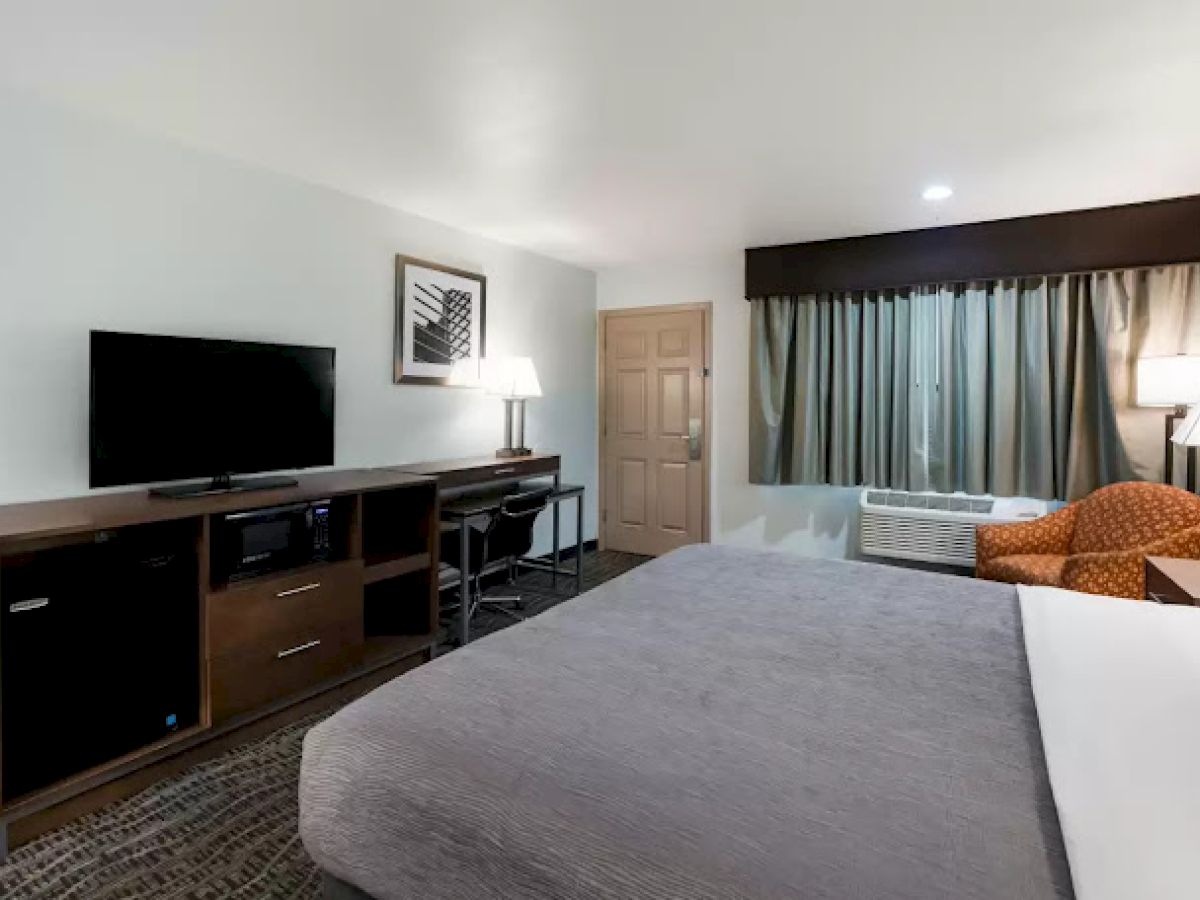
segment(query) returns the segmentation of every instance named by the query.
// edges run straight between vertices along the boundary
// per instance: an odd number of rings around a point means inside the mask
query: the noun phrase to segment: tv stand
[[[142,489],[0,507],[0,866],[8,843],[16,844],[291,721],[345,702],[432,658],[438,641],[438,579],[440,535],[437,480],[387,469],[304,473],[289,486],[254,494],[264,479],[237,483],[234,490],[164,501]],[[227,515],[316,500],[329,501],[329,558],[287,570],[230,582],[221,565],[217,523]]]
[[[235,478],[229,475],[215,476],[210,482],[195,482],[151,488],[150,493],[155,496],[176,499],[198,497],[221,494],[295,487],[299,482],[297,478],[286,476],[260,476],[245,478]]]

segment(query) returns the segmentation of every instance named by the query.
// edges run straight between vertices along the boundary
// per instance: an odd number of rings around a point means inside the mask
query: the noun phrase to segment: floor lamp
[[[1196,417],[1197,406],[1200,402],[1200,355],[1179,354],[1171,356],[1146,357],[1137,360],[1137,406],[1170,407],[1171,411],[1166,414],[1164,432],[1165,441],[1164,482],[1174,484],[1174,446],[1178,445],[1187,447],[1187,469],[1186,482],[1189,490],[1196,490],[1196,446],[1200,446],[1200,428],[1189,429],[1188,434],[1196,433],[1197,443],[1186,443],[1177,437],[1185,428],[1177,423],[1182,419],[1186,423]]]

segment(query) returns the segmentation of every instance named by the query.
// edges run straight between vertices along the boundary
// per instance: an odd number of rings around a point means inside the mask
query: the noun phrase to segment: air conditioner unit
[[[1005,498],[957,493],[914,492],[868,488],[860,496],[860,550],[865,555],[922,561],[968,567],[975,566],[975,527],[979,524],[1012,522],[1033,519],[1052,511],[1058,504],[1048,501],[1025,498]]]

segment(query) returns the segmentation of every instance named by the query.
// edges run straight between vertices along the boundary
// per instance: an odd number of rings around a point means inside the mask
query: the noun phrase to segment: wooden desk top
[[[145,488],[118,492],[0,506],[0,548],[5,544],[111,529],[137,524],[161,522],[268,507],[335,496],[420,485],[472,484],[511,477],[517,478],[558,471],[560,464],[559,454],[537,453],[528,456],[505,459],[489,456],[429,461],[383,468],[338,470],[297,476],[298,485],[275,489],[225,493],[175,499],[151,495]]]
[[[0,506],[0,544],[95,531],[145,523],[160,522],[281,505],[296,502],[371,491],[436,484],[434,479],[390,469],[356,469],[297,475],[298,485],[275,489],[228,493],[176,499],[151,495],[145,488],[114,493]]]
[[[540,469],[548,462],[559,462],[560,456],[555,453],[533,453],[527,456],[503,458],[494,455],[426,461],[396,466],[394,470],[406,473],[433,476],[479,469],[511,469],[518,471],[536,464]]]
[[[551,453],[536,453],[521,457],[501,458],[490,456],[440,460],[414,463],[396,467],[397,471],[437,478],[441,490],[448,492],[463,489],[479,487],[493,483],[510,482],[538,475],[554,475],[559,473],[561,468],[560,455]]]

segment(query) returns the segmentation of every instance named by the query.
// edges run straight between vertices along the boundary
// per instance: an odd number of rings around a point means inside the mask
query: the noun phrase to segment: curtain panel
[[[1161,480],[1163,464],[1162,411],[1135,407],[1133,371],[1137,357],[1200,351],[1200,265],[924,286],[903,289],[751,299],[750,480],[762,484],[835,484],[1075,499],[1104,484],[1129,479]]]

